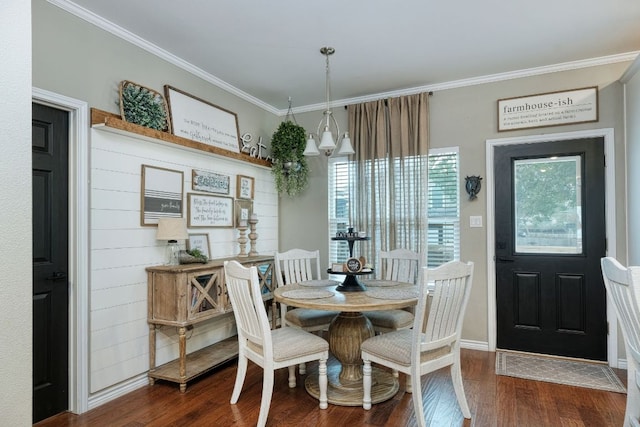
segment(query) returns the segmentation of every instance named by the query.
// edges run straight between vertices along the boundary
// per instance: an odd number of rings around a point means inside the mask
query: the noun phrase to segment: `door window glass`
[[[583,234],[581,219],[581,188],[582,176],[580,156],[569,156],[514,160],[514,174],[515,252],[520,253],[582,254],[582,238]]]

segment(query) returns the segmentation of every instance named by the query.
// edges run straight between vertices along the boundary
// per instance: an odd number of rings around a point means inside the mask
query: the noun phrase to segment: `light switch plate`
[[[483,226],[482,221],[482,216],[470,216],[470,227],[481,227]]]

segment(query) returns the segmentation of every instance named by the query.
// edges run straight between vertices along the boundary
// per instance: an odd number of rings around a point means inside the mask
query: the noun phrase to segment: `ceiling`
[[[331,46],[337,51],[330,57],[331,97],[336,105],[401,94],[463,86],[480,82],[632,59],[640,50],[640,0],[541,0],[534,1],[474,0],[441,1],[425,0],[326,0],[314,2],[307,0],[194,0],[178,2],[174,0],[48,0],[59,6],[205,77],[210,81],[262,107],[280,114],[286,111],[291,96],[295,112],[321,108],[325,99],[325,57],[319,52],[322,46]]]

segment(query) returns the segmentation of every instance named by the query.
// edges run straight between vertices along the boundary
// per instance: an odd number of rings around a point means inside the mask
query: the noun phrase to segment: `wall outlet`
[[[470,216],[470,227],[481,227],[483,226],[482,221],[482,216]]]

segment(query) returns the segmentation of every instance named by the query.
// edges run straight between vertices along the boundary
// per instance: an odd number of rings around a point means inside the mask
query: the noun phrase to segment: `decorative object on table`
[[[167,217],[176,218],[182,218],[183,214],[183,172],[147,165],[142,165],[141,178],[141,225],[144,226],[158,224],[158,219]]]
[[[209,236],[207,233],[197,234],[188,234],[187,244],[186,246],[188,251],[198,250],[200,254],[207,258],[210,258],[210,249]]]
[[[233,213],[234,207],[233,203],[234,199],[230,197],[209,195],[193,193],[188,193],[187,197],[188,205],[188,227],[233,227],[234,223],[234,217]]]
[[[344,268],[345,268],[344,264],[340,263],[332,263],[331,270],[333,272],[344,272]]]
[[[136,124],[158,130],[171,132],[171,125],[166,101],[164,97],[161,93],[141,85],[125,80],[120,83],[119,90],[119,97],[120,113],[123,120],[127,122]]]
[[[211,193],[215,193],[224,195],[228,195],[230,192],[230,176],[206,171],[192,169],[192,189],[196,191],[201,191]]]
[[[285,118],[273,135],[271,141],[272,173],[275,179],[275,183],[278,193],[287,195],[293,197],[298,195],[307,187],[309,170],[305,156],[303,154],[305,143],[305,131],[303,127],[298,125],[292,112],[291,107],[291,99],[289,99],[289,109]]]
[[[331,100],[330,71],[329,57],[335,53],[335,49],[331,47],[322,47],[319,52],[326,57],[325,89],[326,99],[326,108],[323,113],[323,117],[319,123],[315,134],[310,133],[306,143],[305,149],[303,154],[306,156],[317,156],[320,154],[319,150],[323,150],[326,156],[330,156],[339,144],[341,148],[336,152],[338,156],[355,154],[347,131],[341,138],[339,127],[330,107]],[[316,142],[314,137],[320,139],[320,145],[316,148]],[[321,135],[320,130],[324,123],[324,127]],[[335,136],[332,134],[335,130]]]
[[[241,221],[245,220],[245,226],[249,226],[247,224],[253,213],[253,201],[249,200],[238,200],[236,199],[234,203],[234,217],[235,217],[234,221],[235,227],[239,227]]]
[[[236,153],[240,153],[239,127],[236,113],[230,111],[175,88],[165,84],[164,88],[169,107],[169,113],[171,118],[173,135],[193,140],[200,143]]]
[[[178,256],[180,264],[206,263],[208,262],[208,257],[204,255],[197,249],[193,249],[191,250],[180,250]]]
[[[254,197],[254,189],[255,179],[252,177],[241,175],[237,175],[236,192],[236,199],[245,199],[252,200]]]
[[[180,249],[177,240],[186,240],[188,237],[186,222],[185,218],[161,218],[158,222],[158,226],[156,236],[157,240],[167,240],[167,246],[165,250],[165,265],[179,265],[179,253]]]
[[[247,257],[249,256],[246,250],[246,245],[248,241],[246,235],[248,220],[239,220],[239,224],[236,228],[238,229],[239,233],[238,241],[240,250],[238,257]]]
[[[248,221],[250,229],[249,237],[250,241],[250,247],[249,256],[257,256],[258,254],[256,247],[256,243],[258,236],[256,232],[256,226],[259,221],[256,214],[252,213]]]
[[[357,273],[361,271],[362,271],[363,265],[359,258],[352,257],[352,258],[347,259],[346,264],[347,271],[351,273]]]
[[[478,176],[468,176],[465,178],[466,182],[465,187],[466,191],[469,195],[469,200],[475,200],[477,197],[477,195],[480,191],[481,187],[481,183],[482,177]]]

